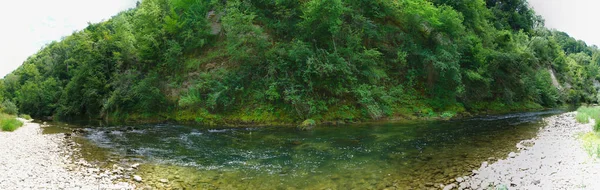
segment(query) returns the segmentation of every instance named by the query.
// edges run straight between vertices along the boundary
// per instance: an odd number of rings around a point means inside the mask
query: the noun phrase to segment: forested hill
[[[106,22],[91,24],[83,30],[50,44],[26,60],[22,66],[4,78],[1,86],[4,100],[15,102],[21,112],[37,117],[54,116],[61,119],[84,118],[101,118],[115,120],[159,121],[170,120],[211,124],[271,124],[298,123],[308,119],[319,121],[360,121],[399,118],[432,117],[445,118],[472,113],[514,111],[575,104],[597,102],[596,81],[599,77],[600,52],[596,46],[588,46],[562,32],[547,29],[525,0],[255,0],[144,0],[135,8],[121,13]]]

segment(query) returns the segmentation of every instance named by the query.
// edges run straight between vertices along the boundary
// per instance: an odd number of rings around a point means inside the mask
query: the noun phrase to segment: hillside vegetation
[[[48,45],[27,59],[20,68],[5,77],[0,84],[3,99],[15,102],[21,112],[37,117],[54,116],[61,119],[86,118],[101,118],[113,120],[156,121],[170,120],[208,124],[277,124],[300,123],[308,118],[317,122],[334,121],[350,122],[398,118],[436,117],[447,118],[472,113],[518,111],[573,104],[598,102],[596,84],[599,77],[600,52],[596,46],[588,46],[562,32],[546,29],[541,18],[534,13],[525,0],[229,0],[216,1],[196,0],[143,0],[136,8],[123,12],[104,22],[90,25],[83,30]]]

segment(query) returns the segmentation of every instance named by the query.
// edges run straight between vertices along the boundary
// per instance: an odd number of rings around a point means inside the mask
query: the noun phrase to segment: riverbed
[[[439,184],[451,183],[457,176],[470,175],[471,171],[480,167],[481,162],[505,158],[508,153],[516,150],[515,143],[535,137],[540,127],[544,126],[542,118],[561,113],[557,110],[549,111],[490,116],[450,121],[434,121],[336,126],[322,126],[306,131],[288,127],[226,128],[165,124],[155,125],[109,126],[94,124],[59,124],[47,129],[49,133],[61,133],[79,129],[80,133],[72,139],[83,145],[81,150],[88,161],[109,167],[126,167],[134,162],[143,164],[131,174],[139,175],[144,180],[138,185],[159,188],[220,189],[412,189],[434,188]]]

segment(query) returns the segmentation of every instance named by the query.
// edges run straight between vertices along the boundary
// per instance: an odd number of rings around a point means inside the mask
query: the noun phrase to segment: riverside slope
[[[600,163],[595,159],[589,156],[583,148],[579,135],[592,131],[592,124],[580,124],[575,121],[576,112],[572,112],[546,118],[546,127],[541,128],[536,138],[520,142],[515,146],[522,151],[518,153],[511,152],[506,159],[499,160],[491,165],[484,161],[478,170],[474,170],[471,176],[456,177],[455,183],[444,186],[444,189],[533,189],[600,189],[600,167]]]
[[[0,132],[0,189],[6,190],[29,189],[132,189],[136,187],[126,183],[121,183],[115,184],[108,177],[101,175],[99,169],[79,166],[72,161],[71,155],[76,154],[74,151],[68,150],[68,143],[63,134],[42,135],[42,130],[39,124],[23,120],[24,125],[14,132]],[[84,162],[84,165],[90,165]],[[83,161],[79,161],[79,165]]]

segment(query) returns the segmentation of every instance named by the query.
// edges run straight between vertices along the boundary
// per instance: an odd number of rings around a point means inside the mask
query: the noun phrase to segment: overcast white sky
[[[70,35],[73,31],[80,30],[86,27],[88,22],[96,23],[107,19],[121,11],[133,7],[138,0],[0,0],[0,22],[2,26],[0,30],[0,77],[4,76],[18,67],[29,56],[35,53],[46,44],[55,40],[59,40],[64,36]],[[590,44],[600,45],[600,24],[596,20],[600,15],[600,11],[595,10],[600,7],[600,0],[528,0],[538,14],[542,15],[548,27],[564,31],[575,38],[583,40]]]
[[[531,6],[533,6],[537,14],[542,16],[545,19],[547,28],[553,28],[567,33],[573,37],[584,41],[589,45],[595,45],[600,46],[600,22],[596,19],[600,18],[600,11],[597,10],[600,8],[600,0],[528,0]]]
[[[73,33],[73,31],[80,30],[86,27],[88,22],[96,23],[108,19],[121,11],[134,7],[137,0],[0,0],[0,78],[11,72],[21,65],[26,58],[35,53],[46,44],[53,41],[58,40]]]

